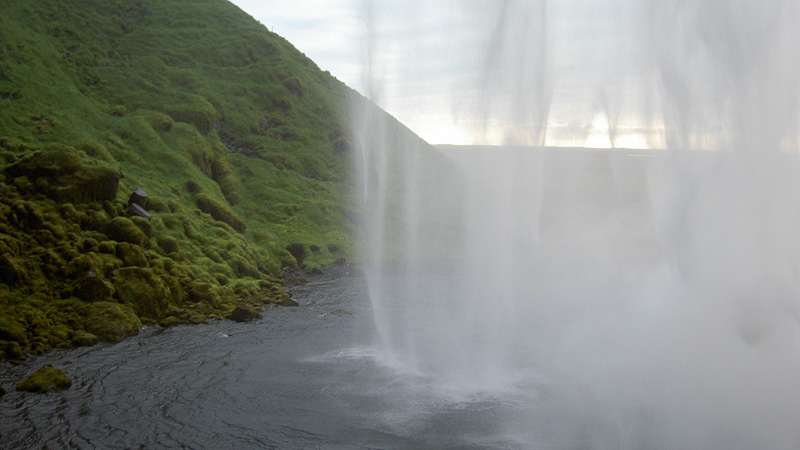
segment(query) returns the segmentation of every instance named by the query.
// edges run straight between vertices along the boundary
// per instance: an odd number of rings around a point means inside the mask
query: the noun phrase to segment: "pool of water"
[[[3,365],[0,380],[10,392],[0,398],[0,448],[8,449],[538,449],[606,449],[681,448],[737,448],[736,432],[696,440],[697,434],[685,441],[678,422],[666,420],[660,410],[620,392],[602,393],[584,383],[542,368],[520,370],[484,386],[464,384],[463,380],[434,377],[411,370],[388,357],[375,345],[374,326],[365,280],[357,270],[322,276],[291,290],[300,307],[267,307],[260,321],[242,324],[224,320],[196,326],[147,327],[137,336],[117,344],[52,352],[17,365]],[[68,372],[74,384],[64,391],[40,395],[15,392],[14,383],[43,364],[52,364]]]

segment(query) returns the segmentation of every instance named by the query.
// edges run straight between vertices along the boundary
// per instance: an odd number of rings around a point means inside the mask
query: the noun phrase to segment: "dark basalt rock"
[[[147,205],[147,201],[149,198],[149,194],[145,190],[138,186],[132,193],[129,198],[128,203],[129,205],[136,204],[141,205],[142,209]]]
[[[151,219],[151,214],[146,211],[143,207],[136,203],[131,203],[128,207],[128,215],[140,217],[147,219]]]

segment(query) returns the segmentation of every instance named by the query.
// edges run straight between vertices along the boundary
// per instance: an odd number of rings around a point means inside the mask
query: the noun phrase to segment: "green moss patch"
[[[125,267],[117,271],[112,280],[120,303],[130,306],[139,317],[157,320],[163,318],[169,305],[168,298],[170,292],[164,281],[149,269],[140,267]]]
[[[24,325],[9,317],[0,317],[0,340],[7,341],[25,342],[26,340]]]
[[[113,285],[101,277],[97,272],[89,271],[86,275],[79,279],[74,286],[72,291],[72,295],[86,302],[92,302],[105,301],[109,300],[114,291]]]
[[[203,193],[200,193],[195,196],[195,202],[199,209],[205,213],[209,214],[216,220],[218,220],[227,224],[237,231],[242,233],[246,230],[246,226],[244,222],[224,206],[220,203],[215,201],[207,195]]]
[[[141,246],[148,242],[148,236],[130,219],[126,217],[116,217],[109,221],[106,227],[106,234],[112,239],[120,242],[124,242],[134,244]]]
[[[142,325],[141,321],[135,313],[130,305],[111,302],[98,302],[85,306],[85,328],[87,332],[96,336],[101,340],[113,342],[118,342],[130,336],[137,334]]]
[[[99,338],[95,335],[84,331],[79,331],[74,334],[72,341],[73,345],[77,347],[90,346],[97,344],[99,342]]]
[[[24,379],[15,385],[18,391],[23,391],[37,393],[43,393],[65,389],[71,386],[72,382],[71,378],[63,371],[52,366],[47,365],[40,368]]]

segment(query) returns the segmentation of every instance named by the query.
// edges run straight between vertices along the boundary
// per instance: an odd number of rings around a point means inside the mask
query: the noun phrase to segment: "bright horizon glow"
[[[559,125],[550,125],[544,147],[562,147],[571,148],[580,147],[596,149],[626,149],[643,150],[664,148],[663,138],[659,137],[658,129],[650,132],[656,137],[649,142],[647,137],[640,128],[632,127],[618,127],[612,146],[608,121],[604,116],[598,114],[593,121],[588,135],[585,139],[558,137],[550,129],[559,127]],[[456,123],[451,123],[444,127],[440,123],[416,124],[412,127],[408,123],[402,122],[411,128],[432,145],[495,145],[500,146],[504,145],[502,127],[489,125],[480,133],[470,131],[467,126]],[[560,128],[569,128],[561,124]],[[476,138],[480,135],[481,139]]]
[[[472,145],[474,138],[469,132],[455,125],[445,126],[439,124],[429,127],[419,126],[415,132],[427,142],[432,145]]]
[[[643,150],[650,149],[646,139],[643,135],[639,134],[628,134],[617,137],[615,140],[615,147],[621,149],[639,149]]]
[[[610,137],[610,132],[608,120],[603,114],[596,114],[591,125],[591,129],[587,138],[583,146],[587,148],[598,148],[609,149],[613,147]]]

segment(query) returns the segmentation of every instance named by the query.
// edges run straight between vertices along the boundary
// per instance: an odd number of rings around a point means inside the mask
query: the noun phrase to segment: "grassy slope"
[[[347,109],[355,94],[283,40],[225,0],[45,0],[0,2],[0,272],[0,360],[55,347],[121,339],[136,332],[143,323],[176,324],[226,316],[241,302],[256,307],[269,302],[288,302],[279,278],[282,268],[293,266],[316,267],[352,257],[355,209],[348,195],[350,139]],[[150,194],[146,206],[153,219],[126,218],[128,196],[138,186]]]

